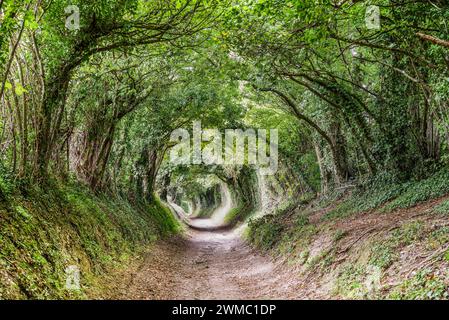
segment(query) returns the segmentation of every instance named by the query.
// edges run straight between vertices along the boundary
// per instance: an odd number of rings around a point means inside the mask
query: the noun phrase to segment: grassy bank
[[[94,195],[86,189],[77,185],[66,185],[56,184],[51,188],[45,189],[15,186],[2,179],[0,183],[2,198],[0,205],[0,299],[37,299],[60,298],[80,299],[100,295],[101,279],[141,253],[156,239],[175,233],[179,226],[167,208],[163,207],[158,201],[152,204],[131,204],[126,200],[105,195]],[[65,271],[68,266],[77,266],[81,273],[81,290],[68,291],[65,286],[67,276]]]
[[[372,181],[349,192],[331,195],[327,198],[316,199],[305,205],[298,204],[294,201],[285,204],[274,213],[253,221],[249,225],[248,240],[256,247],[282,259],[299,271],[298,276],[304,280],[303,292],[308,292],[317,298],[340,298],[443,299],[449,297],[449,277],[446,271],[449,266],[449,231],[447,222],[449,211],[449,172],[443,170],[423,180],[403,183]]]

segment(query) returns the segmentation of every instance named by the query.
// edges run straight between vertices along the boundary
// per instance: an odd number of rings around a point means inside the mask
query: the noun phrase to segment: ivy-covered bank
[[[169,210],[157,200],[153,203],[131,203],[125,199],[105,194],[96,195],[77,184],[61,184],[55,183],[46,189],[16,186],[0,178],[0,187],[2,198],[0,202],[0,299],[56,299],[60,298],[81,299],[102,296],[104,290],[110,289],[104,285],[103,277],[112,272],[118,272],[124,262],[129,262],[149,248],[156,239],[176,233],[179,226]],[[80,290],[66,290],[66,268],[74,266],[80,270]]]
[[[228,178],[228,184],[230,187],[231,195],[234,206],[227,215],[224,222],[232,226],[233,226],[244,221],[259,208],[260,204],[259,184],[257,174],[255,170],[247,166],[243,166],[240,170],[235,178]]]
[[[215,210],[219,207],[223,200],[221,196],[222,192],[220,184],[217,184],[212,187],[204,192],[199,194],[197,198],[193,201],[191,201],[192,205],[192,210],[195,216],[199,218],[207,218],[211,216]]]
[[[447,272],[449,265],[449,230],[447,220],[449,212],[449,171],[443,169],[425,179],[400,183],[391,177],[382,179],[378,179],[304,202],[295,197],[283,202],[274,213],[250,221],[247,236],[249,242],[259,249],[286,261],[295,268],[295,272],[304,284],[302,291],[305,297],[312,298],[376,299],[380,298],[395,299],[447,299],[449,295],[449,279]]]

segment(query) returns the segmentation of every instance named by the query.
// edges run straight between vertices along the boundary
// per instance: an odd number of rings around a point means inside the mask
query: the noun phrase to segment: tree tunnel
[[[169,204],[174,204],[177,208],[181,208],[190,220],[190,225],[198,227],[202,226],[219,227],[226,227],[230,228],[247,219],[260,207],[260,201],[259,182],[257,176],[256,170],[247,166],[243,166],[239,168],[231,168],[231,170],[226,170],[222,167],[216,167],[212,168],[204,167],[197,167],[191,170],[175,170],[169,175],[165,174],[159,178],[170,182],[165,185],[161,184],[161,188],[157,192],[161,195],[165,196]],[[201,220],[211,220],[203,224]]]

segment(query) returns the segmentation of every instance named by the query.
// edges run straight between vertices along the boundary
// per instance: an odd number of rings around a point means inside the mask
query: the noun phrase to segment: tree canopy
[[[447,164],[449,135],[448,99],[449,35],[447,20],[449,13],[446,1],[346,1],[318,0],[287,1],[271,0],[219,1],[182,0],[130,1],[1,0],[0,5],[0,95],[1,107],[0,137],[2,172],[14,179],[31,183],[45,183],[50,177],[65,179],[73,176],[93,189],[151,198],[156,189],[159,193],[167,188],[167,179],[181,177],[179,186],[187,190],[195,184],[193,195],[204,191],[194,178],[213,174],[222,179],[237,179],[239,168],[172,168],[166,156],[171,147],[170,133],[177,128],[190,128],[194,120],[201,120],[205,128],[275,128],[279,130],[280,169],[274,177],[299,192],[325,193],[335,187],[387,175],[399,180],[421,178]],[[372,6],[378,9],[380,26],[371,27],[369,22]]]

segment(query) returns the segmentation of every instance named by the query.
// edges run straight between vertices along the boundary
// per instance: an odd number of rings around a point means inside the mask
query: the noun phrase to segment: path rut
[[[234,230],[216,229],[216,219],[190,220],[193,225],[197,224],[200,228],[191,229],[183,236],[155,246],[142,265],[139,271],[132,277],[132,281],[119,298],[138,299],[215,299],[219,300],[238,299],[293,299],[298,296],[298,284],[292,276],[291,271],[281,264],[276,264],[268,257],[261,255],[243,241],[238,233]],[[182,209],[175,204],[169,203],[178,215],[185,215]],[[222,212],[220,207],[216,212]]]

